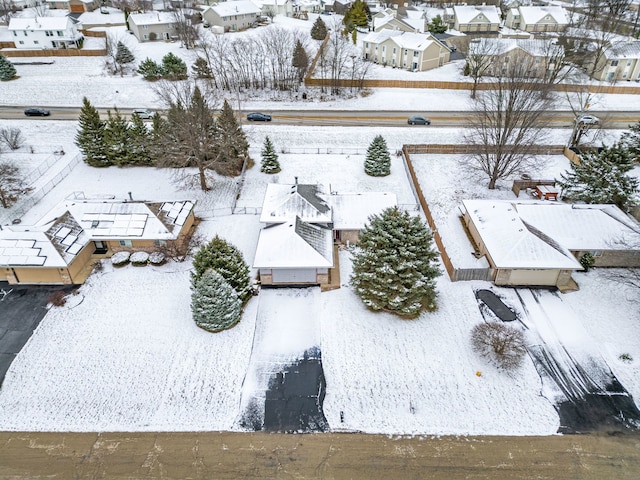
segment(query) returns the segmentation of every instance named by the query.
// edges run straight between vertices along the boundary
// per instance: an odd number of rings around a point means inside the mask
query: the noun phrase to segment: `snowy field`
[[[189,314],[189,263],[151,267],[114,269],[107,263],[102,271],[94,274],[65,307],[53,307],[9,370],[0,393],[0,430],[134,430],[237,430],[244,390],[263,384],[255,374],[261,370],[259,351],[278,356],[270,346],[271,330],[255,331],[258,312],[265,323],[289,335],[277,365],[291,360],[291,345],[310,345],[295,337],[309,334],[299,329],[300,313],[285,314],[272,299],[261,308],[259,296],[251,300],[238,327],[214,336],[196,329]],[[528,361],[514,374],[507,374],[484,361],[469,348],[469,330],[482,320],[473,289],[489,287],[482,282],[450,283],[445,275],[438,280],[440,310],[411,322],[367,311],[348,285],[350,255],[344,250],[340,256],[342,288],[313,298],[317,328],[310,338],[319,340],[327,384],[324,412],[331,428],[393,434],[442,434],[551,435],[560,424],[551,399],[542,395],[543,385],[532,362]],[[277,177],[280,181],[327,182],[337,191],[394,191],[402,203],[415,203],[402,163],[393,155],[390,177],[370,178],[362,172],[363,153],[375,134],[384,134],[393,150],[416,136],[408,129],[386,129],[310,127],[292,129],[274,125],[247,126],[253,157],[258,160],[263,137],[268,134],[277,148],[344,147],[354,154],[281,154],[282,171]],[[86,196],[110,194],[125,199],[129,190],[137,200],[198,198],[197,212],[205,218],[199,229],[208,239],[218,234],[238,246],[251,265],[260,228],[257,215],[219,215],[215,209],[231,206],[236,179],[220,179],[209,193],[177,189],[167,171],[156,169],[92,169],[80,162],[62,182],[23,217],[23,225],[39,221],[54,205],[74,191],[83,191]],[[627,364],[618,359],[623,352],[640,359],[640,328],[634,320],[638,308],[633,296],[595,270],[578,278],[582,290],[562,297],[583,324],[612,370],[637,399],[640,395],[638,360]],[[445,219],[454,199],[488,194],[478,181],[455,172],[456,159],[437,158],[417,169],[434,185],[430,194],[441,202],[434,214]],[[6,123],[21,128],[29,143],[44,151],[62,146],[69,156],[74,154],[75,122],[31,122],[22,120]],[[254,168],[249,171],[237,205],[241,207],[259,207],[266,184],[276,179]],[[421,129],[419,142],[456,141],[461,132],[451,129]],[[283,290],[278,302],[297,301],[297,292]],[[547,174],[563,168],[562,160],[552,157]],[[512,194],[504,185],[496,195],[507,197]],[[567,131],[552,132],[552,141],[563,137]],[[257,361],[251,354],[258,344]],[[446,191],[455,196],[447,201]]]

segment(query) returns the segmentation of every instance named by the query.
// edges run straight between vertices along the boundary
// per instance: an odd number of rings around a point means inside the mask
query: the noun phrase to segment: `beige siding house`
[[[640,40],[615,42],[609,48],[605,49],[604,54],[600,56],[598,64],[595,69],[594,78],[608,82],[623,80],[640,82]]]
[[[442,66],[449,61],[450,49],[429,33],[422,34],[395,30],[383,29],[378,32],[371,32],[362,39],[363,51],[363,58],[372,62],[413,71],[424,71]]]
[[[150,12],[148,13],[133,13],[129,16],[127,21],[130,30],[138,40],[140,42],[163,40],[168,40],[177,36],[175,21],[173,14],[166,12]]]
[[[249,0],[235,0],[231,1],[226,1],[210,7],[204,10],[202,14],[204,20],[212,26],[224,27],[224,31],[240,31],[251,27],[256,21],[261,14],[261,8]]]
[[[453,7],[453,29],[463,33],[476,32],[498,32],[501,21],[500,11],[496,6],[488,5],[477,6],[469,5],[457,5]]]
[[[520,30],[527,32],[560,32],[565,30],[569,23],[569,18],[565,9],[558,6],[518,6],[520,7],[508,9],[505,20],[505,26],[509,28]]]

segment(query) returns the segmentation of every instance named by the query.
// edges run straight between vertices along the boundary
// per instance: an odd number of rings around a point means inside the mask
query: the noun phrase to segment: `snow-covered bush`
[[[130,259],[130,252],[124,251],[123,251],[115,253],[111,258],[111,261],[112,265],[117,267],[119,266],[123,266],[129,263]]]
[[[137,252],[133,253],[130,257],[130,261],[132,265],[137,266],[146,266],[149,260],[149,254],[146,252],[140,251],[142,252]]]
[[[219,273],[212,269],[205,272],[192,286],[191,308],[194,321],[199,327],[211,332],[218,332],[234,326],[240,319],[242,304],[236,292]]]
[[[165,254],[162,252],[152,252],[149,256],[148,261],[153,265],[162,265],[165,261]]]
[[[498,322],[477,324],[472,330],[471,337],[471,342],[475,351],[497,365],[506,369],[513,369],[518,367],[527,351],[523,333],[519,330]]]

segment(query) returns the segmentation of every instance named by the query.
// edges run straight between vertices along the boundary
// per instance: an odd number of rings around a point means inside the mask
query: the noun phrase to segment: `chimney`
[[[294,182],[297,186],[298,182],[298,178],[296,175],[294,178]]]
[[[133,200],[132,196],[132,192],[128,192],[129,198],[129,200],[133,201],[131,200]]]

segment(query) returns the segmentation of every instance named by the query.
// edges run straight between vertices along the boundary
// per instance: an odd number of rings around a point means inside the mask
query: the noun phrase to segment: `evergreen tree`
[[[174,54],[170,52],[164,56],[162,60],[162,64],[161,68],[162,76],[172,80],[182,80],[187,78],[187,66],[185,62]]]
[[[623,133],[621,139],[621,143],[627,150],[630,157],[632,161],[636,163],[640,163],[640,120],[638,122],[630,126],[630,131]]]
[[[152,133],[150,132],[142,118],[138,114],[133,114],[132,118],[132,122],[129,128],[129,146],[130,152],[129,156],[131,164],[137,166],[146,166],[154,164],[151,145]]]
[[[116,107],[113,114],[109,110],[107,120],[105,124],[104,133],[104,140],[106,148],[106,160],[109,165],[123,166],[133,163],[129,146],[129,125],[127,120],[122,116]]]
[[[11,80],[15,78],[17,74],[16,70],[12,62],[11,62],[4,56],[0,54],[0,81],[6,81]]]
[[[371,17],[368,6],[363,0],[356,0],[346,12],[343,18],[343,22],[346,32],[351,32],[356,28],[367,28]]]
[[[159,79],[163,76],[162,68],[159,64],[149,58],[148,58],[141,62],[138,68],[138,73],[142,75],[144,79],[150,81],[154,81]]]
[[[216,123],[217,128],[216,135],[217,144],[216,147],[216,154],[217,158],[215,168],[218,173],[225,175],[237,175],[241,172],[243,163],[248,153],[248,143],[244,132],[236,119],[234,112],[227,100],[225,98],[223,107]]]
[[[442,20],[441,15],[436,15],[433,19],[428,25],[428,31],[433,34],[441,34],[447,32],[447,26]]]
[[[314,23],[311,30],[311,38],[315,40],[324,40],[328,32],[326,25],[320,16],[319,16]]]
[[[121,76],[124,72],[124,69],[135,61],[135,58],[133,54],[125,44],[118,40],[117,47],[115,57],[115,61],[118,66]]]
[[[192,67],[193,73],[196,78],[204,78],[208,79],[213,78],[212,72],[206,59],[201,57],[197,57]]]
[[[91,105],[88,99],[84,96],[83,103],[79,117],[79,129],[75,137],[75,143],[83,154],[84,160],[88,165],[96,167],[103,167],[111,165],[107,160],[105,138],[104,140],[105,127],[104,123],[100,118],[99,114],[96,108]]]
[[[307,53],[302,44],[298,39],[294,48],[292,60],[292,66],[296,68],[298,75],[298,80],[301,84],[309,67],[309,61]]]
[[[205,245],[195,254],[193,264],[194,272],[192,272],[192,284],[195,285],[200,278],[209,270],[216,270],[234,290],[242,301],[245,302],[250,298],[252,293],[249,272],[249,268],[245,262],[241,252],[233,245],[221,238],[217,236]]]
[[[559,183],[563,191],[563,196],[572,200],[581,200],[587,203],[600,204],[615,204],[623,210],[630,206],[632,199],[638,191],[638,180],[629,174],[634,165],[627,150],[618,145],[611,147],[605,147],[599,152],[590,151],[581,155],[579,164],[570,163],[570,170],[566,174],[562,174]]]
[[[203,274],[199,280],[192,287],[191,307],[193,319],[199,327],[211,332],[217,332],[228,328],[234,325],[240,320],[241,312],[241,302],[236,292],[216,270],[209,270]]]
[[[280,165],[278,161],[278,156],[275,151],[272,143],[268,136],[266,136],[262,152],[261,172],[269,174],[275,174],[281,171]]]
[[[424,308],[429,311],[435,311],[437,294],[435,287],[435,278],[441,274],[437,266],[438,253],[433,247],[432,233],[420,219],[394,207],[385,210],[379,215],[373,215],[360,236],[358,247],[353,255],[353,273],[351,277],[351,284],[366,306],[375,311],[385,311],[409,318],[416,318]]]
[[[390,174],[391,161],[389,152],[384,138],[380,134],[374,138],[368,149],[364,165],[365,173],[371,176],[386,176]]]

